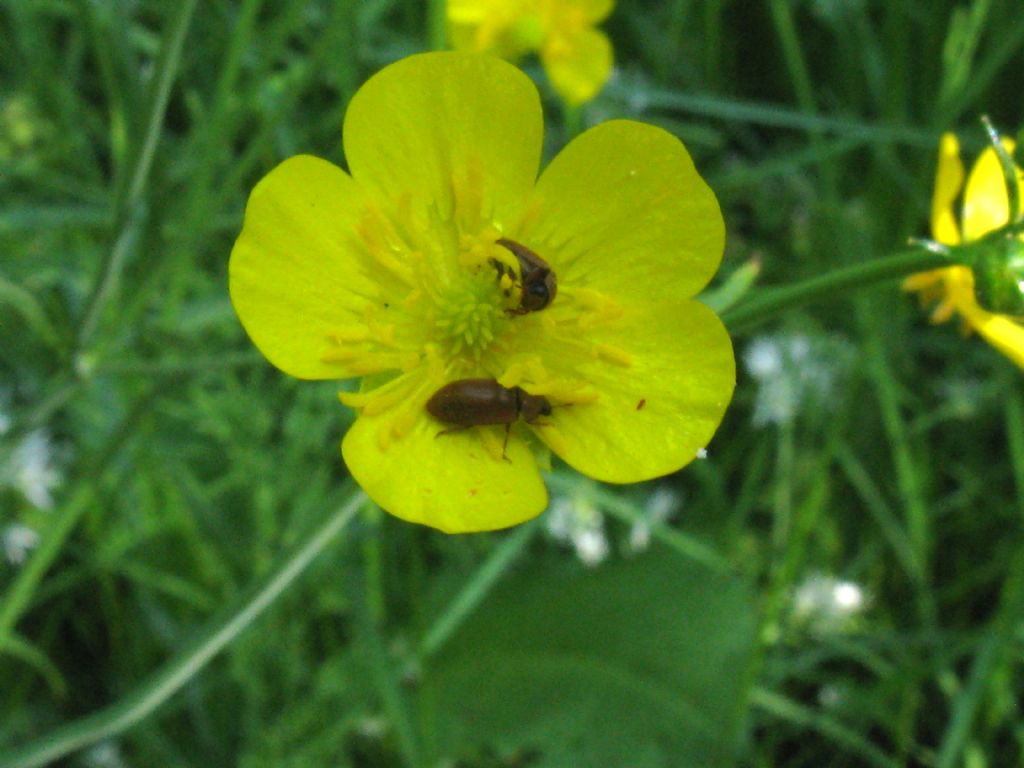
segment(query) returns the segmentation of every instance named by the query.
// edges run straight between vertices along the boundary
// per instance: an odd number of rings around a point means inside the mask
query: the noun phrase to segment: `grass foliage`
[[[706,459],[663,481],[638,487],[602,488],[556,466],[551,478],[553,508],[539,521],[506,533],[453,537],[401,523],[358,501],[337,451],[352,414],[337,404],[334,384],[298,383],[272,369],[247,342],[226,296],[226,263],[249,190],[278,160],[303,151],[341,162],[340,123],[356,87],[387,62],[430,46],[438,4],[399,0],[1,0],[0,26],[0,533],[0,766],[30,765],[67,751],[70,766],[635,766],[1024,766],[1021,661],[1024,640],[1024,397],[1019,370],[977,339],[963,339],[954,325],[933,327],[893,280],[734,330],[741,369],[736,398]],[[1024,19],[1019,0],[673,0],[621,0],[607,25],[618,53],[615,79],[577,119],[635,118],[664,126],[684,139],[721,200],[730,236],[722,278],[781,285],[902,249],[907,237],[926,235],[938,135],[959,128],[970,152],[983,147],[982,113],[1009,134],[1021,128]],[[550,152],[573,131],[534,61],[525,64],[544,92]],[[241,610],[264,599],[250,631],[217,635]],[[34,500],[25,495],[26,441],[34,436],[37,458]],[[323,528],[347,507],[361,510],[340,538]]]

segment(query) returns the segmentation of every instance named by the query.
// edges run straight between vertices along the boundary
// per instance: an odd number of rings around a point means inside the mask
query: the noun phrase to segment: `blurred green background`
[[[68,766],[728,766],[1024,766],[1021,663],[1024,646],[1024,397],[1018,368],[952,323],[935,327],[895,280],[735,331],[739,388],[707,456],[673,477],[635,487],[601,487],[559,466],[551,474],[552,507],[539,520],[506,533],[448,537],[363,507],[341,536],[207,667],[187,663],[353,496],[337,446],[353,415],[335,400],[336,383],[299,383],[272,369],[246,340],[227,299],[226,263],[249,190],[279,160],[304,151],[342,164],[340,128],[347,101],[367,76],[399,57],[428,48],[440,6],[405,0],[175,0],[0,0],[0,766],[23,765],[54,747]],[[970,154],[983,148],[982,113],[1011,136],[1023,125],[1024,17],[1020,0],[704,0],[620,0],[604,27],[617,50],[614,78],[580,116],[583,126],[618,116],[659,124],[682,138],[722,202],[729,235],[721,279],[759,264],[761,284],[783,284],[897,251],[910,236],[925,236],[939,133],[958,128]],[[566,121],[536,61],[523,62],[545,94],[548,157],[567,140]],[[180,673],[170,693],[157,669]]]

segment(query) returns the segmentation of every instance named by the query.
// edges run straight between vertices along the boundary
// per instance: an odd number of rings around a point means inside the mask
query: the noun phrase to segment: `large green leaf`
[[[751,597],[745,585],[732,576],[712,572],[668,552],[653,551],[637,558],[610,563],[590,572],[568,563],[543,566],[510,577],[460,630],[438,660],[430,681],[438,702],[442,735],[448,755],[466,758],[519,754],[532,766],[632,766],[711,766],[732,764],[742,733],[746,688],[745,674],[753,647],[755,622]]]

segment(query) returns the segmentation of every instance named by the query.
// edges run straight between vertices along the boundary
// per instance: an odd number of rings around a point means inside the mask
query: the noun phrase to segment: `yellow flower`
[[[258,183],[250,198],[229,267],[231,300],[250,338],[276,367],[304,380],[362,377],[360,392],[339,395],[359,412],[341,447],[351,474],[380,506],[399,517],[452,532],[505,528],[541,513],[548,502],[538,463],[545,464],[547,447],[583,474],[608,482],[634,482],[673,472],[691,461],[716,430],[735,385],[731,341],[714,312],[692,299],[718,268],[725,231],[716,198],[697,173],[682,143],[662,129],[630,121],[609,121],[588,130],[566,147],[537,178],[542,141],[542,116],[537,90],[523,73],[499,59],[464,53],[431,53],[409,57],[381,70],[356,93],[344,118],[343,143],[350,173],[314,156],[296,156],[283,162]],[[535,421],[451,431],[426,411],[426,403],[443,385],[466,378],[487,378],[547,399],[553,411]],[[517,315],[519,266],[501,238],[524,245],[547,261],[557,276],[557,296],[544,309]]]
[[[955,135],[948,133],[941,138],[936,184],[932,201],[932,235],[935,240],[945,245],[956,246],[973,241],[1007,224],[1009,220],[1009,204],[1004,173],[995,150],[990,147],[981,154],[972,169],[964,190],[960,223],[952,208],[963,187],[965,172],[960,156],[959,143]],[[933,323],[945,322],[955,314],[961,315],[966,330],[973,329],[1019,366],[1024,367],[1024,326],[1008,315],[990,312],[979,306],[975,293],[974,275],[968,266],[951,266],[913,275],[904,281],[904,289],[911,291],[919,291],[923,302],[935,304],[931,317]],[[1014,143],[1004,138],[1004,145],[1012,154]],[[1023,177],[1018,169],[1018,188]]]
[[[590,100],[601,90],[611,71],[613,62],[612,46],[606,35],[594,27],[610,14],[615,0],[448,0],[447,7],[450,40],[455,49],[490,53],[512,60],[536,51],[554,88],[569,105],[577,106]]]

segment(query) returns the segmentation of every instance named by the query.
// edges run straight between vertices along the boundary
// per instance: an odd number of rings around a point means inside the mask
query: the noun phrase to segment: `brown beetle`
[[[518,242],[505,238],[500,238],[495,242],[507,249],[516,256],[520,266],[520,279],[522,290],[520,305],[511,311],[512,314],[523,314],[544,309],[553,301],[557,292],[557,282],[555,273],[551,270],[550,265],[534,252]],[[505,265],[495,261],[500,276],[504,273]]]
[[[520,417],[527,423],[535,423],[539,417],[551,415],[552,406],[544,396],[530,394],[517,386],[506,388],[493,379],[481,378],[455,380],[440,388],[426,403],[426,409],[435,418],[444,423],[454,425],[452,429],[441,431],[438,435],[475,426],[504,424],[506,428],[502,454],[504,459],[511,425]]]

